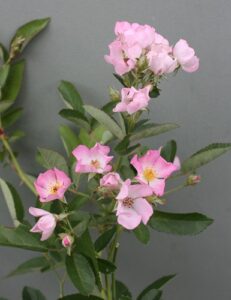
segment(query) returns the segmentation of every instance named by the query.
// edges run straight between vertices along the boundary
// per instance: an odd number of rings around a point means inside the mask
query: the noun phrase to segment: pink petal
[[[150,182],[149,183],[150,186],[155,194],[155,195],[160,196],[162,196],[164,194],[165,184],[165,180],[163,179],[156,179]]]
[[[146,184],[136,184],[134,185],[130,185],[128,188],[128,197],[131,197],[133,199],[145,197],[150,196],[153,194],[152,189]]]
[[[154,165],[154,168],[160,178],[164,178],[164,179],[170,176],[173,172],[177,170],[177,166],[176,166],[172,163],[171,162],[167,162],[165,159],[160,156],[156,161]]]
[[[34,216],[37,217],[39,217],[50,214],[48,211],[41,209],[33,207],[30,207],[29,209],[29,213]]]
[[[148,201],[142,198],[137,198],[139,199],[135,199],[134,202],[133,206],[136,211],[142,218],[142,222],[146,225],[153,213],[153,209],[152,205],[149,204]]]
[[[117,222],[125,228],[129,230],[133,230],[135,228],[139,225],[141,221],[141,217],[136,211],[132,209],[128,209],[126,213],[119,214],[117,218]]]

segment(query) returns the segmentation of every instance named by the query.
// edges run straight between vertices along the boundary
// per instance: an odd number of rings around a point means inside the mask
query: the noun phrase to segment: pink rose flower
[[[199,59],[195,54],[195,53],[194,49],[190,47],[186,41],[182,39],[180,39],[176,44],[173,49],[173,54],[184,71],[189,72],[196,72],[199,67]]]
[[[100,180],[100,185],[101,187],[105,187],[113,190],[116,189],[118,189],[122,183],[122,182],[121,178],[119,174],[115,172],[110,172],[103,176]]]
[[[139,182],[147,184],[151,187],[154,193],[158,196],[162,196],[164,193],[165,185],[165,181],[173,172],[177,170],[179,166],[172,163],[168,162],[160,156],[160,150],[149,150],[145,155],[139,158],[136,154],[132,159],[131,163],[137,171],[137,175],[136,178]]]
[[[153,208],[145,198],[152,195],[152,189],[148,185],[140,184],[131,185],[131,180],[127,179],[122,185],[121,189],[119,193],[116,198],[118,201],[116,212],[117,218],[118,223],[128,230],[132,230],[138,226],[142,221],[146,225],[153,213]]]
[[[89,149],[88,147],[84,145],[80,145],[76,148],[75,148],[72,153],[76,157],[77,161],[75,171],[78,173],[103,173],[108,172],[110,171],[112,167],[108,164],[113,158],[113,156],[108,156],[110,149],[108,146],[105,146],[98,143],[96,143],[95,146]]]
[[[118,103],[113,110],[115,112],[126,112],[131,115],[132,114],[138,111],[147,107],[150,99],[149,94],[151,87],[150,85],[142,89],[137,89],[133,87],[129,88],[122,88],[121,93],[121,102]]]
[[[67,234],[63,234],[62,237],[62,244],[64,248],[70,248],[74,241],[73,237]]]
[[[62,171],[56,168],[55,168],[42,173],[40,173],[38,177],[34,183],[36,190],[40,197],[40,201],[43,202],[47,202],[52,201],[58,199],[63,199],[64,195],[64,194],[68,188],[71,184],[71,181],[69,177]]]
[[[37,233],[42,233],[41,240],[42,241],[46,240],[52,235],[54,230],[56,226],[56,220],[55,216],[47,211],[38,208],[30,207],[29,209],[29,213],[34,216],[36,217],[40,217],[38,221],[30,231],[30,232]]]

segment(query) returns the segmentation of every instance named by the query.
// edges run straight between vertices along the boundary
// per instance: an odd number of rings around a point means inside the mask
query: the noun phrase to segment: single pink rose
[[[195,53],[194,49],[190,47],[186,41],[182,39],[180,39],[176,44],[173,49],[173,54],[184,71],[189,72],[196,72],[199,67],[199,59],[195,54]]]
[[[132,114],[147,107],[150,99],[149,94],[151,87],[150,85],[142,89],[135,89],[134,87],[128,88],[123,88],[121,91],[121,102],[119,102],[113,110],[115,112],[126,112],[131,115]]]
[[[112,189],[117,189],[121,186],[122,182],[121,178],[119,174],[115,172],[110,172],[103,176],[100,180],[100,185],[101,187],[105,187],[114,190]]]
[[[42,241],[46,240],[52,235],[54,230],[56,226],[56,219],[54,215],[49,212],[42,209],[31,207],[29,209],[29,213],[34,216],[37,217],[39,217],[39,219],[32,229],[31,228],[30,232],[37,233],[42,233],[41,240]]]
[[[152,189],[148,185],[140,184],[131,185],[131,180],[127,179],[122,185],[121,189],[119,193],[116,198],[118,200],[116,212],[117,218],[118,223],[127,229],[132,230],[138,226],[142,221],[146,225],[153,213],[153,206],[144,198],[152,195]]]
[[[108,146],[105,146],[98,143],[96,143],[94,147],[90,148],[84,145],[80,145],[76,148],[72,152],[75,157],[76,157],[77,161],[76,165],[75,170],[78,173],[102,173],[109,172],[112,168],[109,164],[109,163],[113,158],[113,156],[108,156],[110,149]]]
[[[62,171],[56,168],[47,171],[43,173],[40,173],[38,177],[34,183],[36,190],[40,197],[40,201],[43,202],[47,202],[52,201],[58,199],[63,199],[65,193],[68,188],[71,184],[71,181],[69,177]]]
[[[173,163],[168,162],[160,156],[160,150],[149,150],[146,154],[139,158],[136,154],[132,159],[131,163],[137,171],[138,174],[135,178],[140,182],[149,185],[157,196],[162,196],[164,193],[165,185],[165,181],[172,173],[178,169],[178,166]]]

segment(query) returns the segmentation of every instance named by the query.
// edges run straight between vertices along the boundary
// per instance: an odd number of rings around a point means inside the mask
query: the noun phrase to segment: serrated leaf
[[[137,298],[137,300],[142,300],[145,295],[149,293],[148,292],[154,289],[159,289],[172,279],[177,275],[174,274],[172,275],[170,275],[164,276],[160,278],[151,284],[146,287],[139,295]]]
[[[37,160],[40,165],[47,169],[51,169],[56,168],[60,170],[62,170],[68,174],[68,167],[66,162],[63,156],[56,152],[55,151],[43,148],[38,148],[38,151]]]
[[[13,222],[14,226],[18,226],[21,221],[22,223],[24,216],[24,209],[20,198],[17,192],[13,186],[9,183],[0,178],[0,186],[6,203]]]
[[[25,300],[46,300],[45,296],[38,290],[30,287],[24,287],[22,294],[22,299]]]
[[[158,231],[168,233],[179,235],[194,235],[198,234],[204,230],[213,223],[213,219],[209,218],[202,214],[196,213],[171,213],[159,211],[156,211],[150,219],[149,224],[152,228]]]
[[[116,137],[121,140],[124,138],[124,134],[118,124],[107,114],[101,110],[90,105],[84,105],[84,109],[95,119],[102,125],[106,128]]]
[[[20,248],[33,251],[41,252],[45,252],[48,250],[45,243],[40,241],[40,237],[38,234],[30,233],[30,228],[26,227],[28,226],[21,225],[16,228],[11,228],[0,225],[0,245],[3,246]]]
[[[100,252],[101,251],[109,244],[113,237],[116,231],[116,227],[112,227],[112,228],[106,231],[100,235],[97,239],[94,244],[96,252]]]
[[[24,39],[22,43],[20,49],[20,53],[24,49],[29,42],[43,30],[44,30],[50,21],[50,18],[45,18],[43,19],[39,19],[33,20],[19,27],[11,41],[11,45],[15,43],[18,38],[22,38]]]
[[[72,254],[72,256],[67,256],[66,259],[66,266],[67,272],[71,280],[74,285],[80,292],[82,294],[87,296],[93,292],[95,284],[95,277],[93,272],[88,262],[88,261],[83,255],[79,254]]]
[[[191,172],[217,158],[228,151],[231,150],[231,143],[213,143],[202,149],[197,152],[183,162],[181,168],[182,172],[185,173]]]
[[[137,239],[144,244],[147,244],[149,242],[150,238],[150,233],[148,227],[146,226],[142,223],[140,223],[140,225],[134,230],[133,231]]]
[[[83,102],[79,93],[76,89],[74,85],[70,82],[66,81],[61,81],[59,86],[58,89],[66,104],[67,102],[68,106],[82,113],[84,113],[83,104]]]
[[[23,60],[21,60],[11,65],[8,76],[6,82],[2,91],[2,99],[13,100],[15,100],[17,97],[19,93],[21,86],[23,78],[24,71],[25,65],[25,61]]]
[[[179,125],[172,123],[166,123],[164,124],[151,124],[145,125],[131,135],[130,140],[131,142],[145,138],[158,135],[169,131],[175,129],[179,127]]]
[[[25,274],[31,272],[40,271],[45,268],[50,266],[48,262],[45,257],[41,256],[37,257],[33,257],[33,258],[28,260],[21,264],[15,269],[8,274],[7,277],[11,277],[13,276]]]
[[[9,127],[15,123],[21,116],[23,112],[23,109],[21,108],[13,108],[6,112],[2,115],[2,124],[3,128],[5,128]],[[7,101],[9,101],[8,99]]]
[[[72,122],[81,127],[86,128],[84,129],[89,130],[90,128],[90,124],[89,126],[88,119],[82,113],[76,110],[70,109],[62,109],[59,113],[59,115],[68,120]]]

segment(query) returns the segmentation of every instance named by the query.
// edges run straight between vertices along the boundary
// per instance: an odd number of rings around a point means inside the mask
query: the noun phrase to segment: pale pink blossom
[[[118,103],[113,110],[115,112],[126,112],[131,115],[132,114],[147,107],[150,99],[149,94],[151,88],[151,84],[141,89],[137,89],[133,87],[129,88],[122,88],[121,93],[121,102]]]
[[[138,226],[142,221],[146,225],[153,213],[153,206],[144,198],[152,195],[152,189],[147,185],[141,184],[137,184],[131,185],[131,180],[127,179],[122,185],[121,189],[119,193],[116,198],[118,201],[116,211],[117,219],[118,223],[127,229],[132,230]]]
[[[190,47],[186,41],[182,39],[180,39],[176,44],[173,49],[173,54],[174,56],[177,60],[182,69],[187,72],[196,72],[199,67],[199,59],[195,54],[195,53],[194,49]]]
[[[109,163],[113,158],[113,156],[108,156],[110,149],[108,146],[102,145],[98,143],[96,143],[94,147],[90,148],[84,145],[80,145],[72,151],[73,154],[77,160],[75,171],[78,173],[102,173],[109,172],[112,168],[109,164]]]
[[[116,172],[110,172],[106,174],[100,179],[100,185],[101,187],[105,187],[112,190],[117,189],[121,186],[122,182],[120,175]]]
[[[179,171],[181,168],[181,164],[180,160],[178,156],[175,156],[173,163],[175,165],[176,169],[176,171]]]
[[[49,212],[45,210],[33,207],[30,207],[29,209],[29,213],[35,217],[39,217],[39,219],[32,229],[29,231],[35,233],[40,233],[42,234],[41,239],[41,241],[47,240],[53,233],[56,226],[56,219],[54,215]]]
[[[39,195],[41,203],[42,202],[47,202],[52,201],[58,199],[62,200],[64,198],[64,194],[68,188],[71,184],[71,181],[69,177],[62,171],[56,168],[48,170],[46,172],[42,173],[40,173],[38,177],[34,183],[36,190]]]
[[[164,193],[165,185],[165,181],[173,172],[177,170],[179,166],[173,164],[175,163],[168,162],[160,156],[160,150],[149,150],[146,154],[139,158],[136,154],[132,159],[131,163],[137,171],[138,174],[135,178],[140,182],[149,185],[157,196],[162,196]]]

